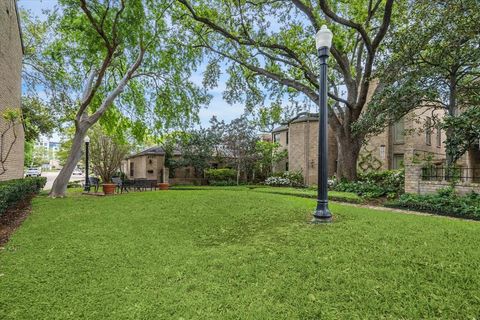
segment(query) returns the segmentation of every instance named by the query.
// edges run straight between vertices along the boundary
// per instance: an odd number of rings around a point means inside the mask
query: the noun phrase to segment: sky
[[[216,115],[219,120],[224,120],[228,122],[242,115],[244,111],[243,105],[238,104],[232,105],[228,104],[222,97],[222,93],[225,88],[226,77],[224,75],[219,81],[219,87],[209,91],[213,98],[207,108],[202,108],[199,114],[200,124],[203,127],[208,127],[210,118]],[[29,10],[35,15],[40,17],[44,16],[43,10],[52,10],[57,3],[57,0],[18,0],[19,8]],[[201,66],[196,73],[192,75],[191,80],[193,82],[200,86],[202,85],[202,70]]]

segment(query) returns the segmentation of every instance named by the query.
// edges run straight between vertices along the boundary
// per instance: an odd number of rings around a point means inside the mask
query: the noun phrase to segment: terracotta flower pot
[[[107,195],[113,195],[115,191],[116,186],[115,184],[107,183],[106,184],[102,184],[104,194]]]
[[[158,188],[161,190],[168,190],[169,188],[169,183],[158,183]]]

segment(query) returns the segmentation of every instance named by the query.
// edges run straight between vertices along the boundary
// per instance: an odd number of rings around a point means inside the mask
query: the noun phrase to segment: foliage
[[[174,148],[181,153],[181,157],[177,160],[171,159],[168,166],[173,169],[177,167],[187,167],[192,166],[195,170],[198,176],[203,176],[205,169],[209,168],[216,155],[216,149],[221,140],[221,133],[217,132],[214,127],[211,127],[206,129],[202,128],[185,132],[183,135],[177,137]]]
[[[434,194],[421,195],[415,194],[404,194],[397,200],[387,203],[386,205],[391,207],[404,208],[412,210],[428,212],[436,214],[480,220],[480,195],[476,193],[472,192],[464,196],[458,195],[453,187],[448,187],[439,190]]]
[[[215,124],[219,127],[223,127],[222,144],[222,148],[218,149],[219,154],[233,162],[237,172],[237,184],[240,184],[241,173],[243,172],[245,177],[253,171],[258,155],[256,152],[256,144],[259,140],[256,129],[254,124],[249,121],[246,116],[242,116],[233,120],[229,124],[225,124],[222,122]]]
[[[93,172],[97,175],[101,177],[103,183],[111,183],[113,178],[119,170],[121,162],[129,152],[129,148],[128,145],[123,144],[113,137],[107,135],[98,127],[92,131],[90,146],[90,156]]]
[[[55,114],[52,114],[52,109],[43,103],[43,101],[36,97],[31,97],[27,96],[22,98],[22,113],[25,136],[25,142],[34,142],[42,135],[47,135],[52,133],[59,123],[55,120]]]
[[[184,45],[188,40],[188,36],[172,18],[170,14],[172,2],[166,0],[122,1],[58,0],[59,8],[51,12],[47,20],[43,22],[25,18],[25,37],[31,41],[31,47],[26,49],[25,62],[27,67],[24,77],[29,92],[34,92],[41,86],[52,107],[60,112],[65,120],[75,127],[71,146],[65,164],[54,182],[50,195],[55,197],[64,195],[69,177],[80,159],[83,140],[89,128],[98,122],[110,133],[120,135],[128,133],[141,142],[147,134],[158,134],[166,128],[189,125],[198,120],[197,112],[201,106],[207,103],[210,97],[189,79],[201,59],[201,51],[193,47]]]
[[[447,152],[454,162],[459,159],[462,155],[476,144],[480,143],[480,105],[470,107],[458,115],[454,116],[446,116],[443,128],[451,133],[446,139]]]
[[[265,184],[271,186],[279,186],[300,187],[304,187],[304,179],[303,175],[301,171],[286,171],[284,172],[275,174],[275,175],[270,177],[265,180]]]
[[[369,130],[373,133],[380,133],[385,126],[394,122],[414,108],[427,107],[446,111],[450,118],[449,125],[445,126],[447,138],[447,146],[450,163],[454,161],[453,157],[459,157],[460,152],[465,152],[465,145],[470,144],[470,140],[461,140],[469,135],[469,126],[462,121],[469,119],[463,117],[457,121],[453,119],[470,108],[480,105],[480,83],[479,79],[480,63],[480,35],[477,22],[480,18],[480,3],[476,0],[442,0],[438,1],[419,0],[407,2],[407,18],[398,24],[386,44],[391,52],[378,72],[382,79],[372,103],[360,122],[356,124],[358,130]]]
[[[385,197],[393,198],[404,192],[404,180],[405,182],[404,170],[385,170],[387,171],[360,173],[357,181],[348,181],[342,180],[333,186],[333,191],[353,192],[367,199]]]
[[[404,2],[391,0],[371,2],[359,1],[310,1],[300,0],[266,1],[176,0],[183,5],[184,11],[177,13],[185,25],[191,29],[193,45],[203,48],[209,59],[209,65],[204,76],[209,84],[216,84],[220,74],[219,67],[225,65],[228,78],[224,97],[230,102],[245,103],[247,111],[260,107],[266,112],[260,113],[260,124],[267,125],[279,118],[274,106],[284,101],[305,101],[304,105],[318,106],[318,55],[314,43],[314,36],[322,24],[328,24],[334,35],[331,51],[330,85],[329,96],[332,100],[329,109],[330,125],[337,135],[340,145],[338,177],[356,178],[356,167],[348,168],[345,164],[355,162],[361,147],[362,135],[355,136],[350,128],[359,117],[367,104],[367,94],[372,88],[372,81],[379,58],[386,50],[383,44],[391,22],[401,16]],[[272,101],[273,114],[264,106],[267,99]]]
[[[209,169],[205,170],[205,175],[208,180],[208,183],[212,185],[230,185],[235,184],[235,181],[237,173],[236,170],[227,168],[223,168],[221,169]]]
[[[261,179],[265,179],[266,177],[270,176],[273,171],[273,167],[279,162],[287,158],[288,154],[288,150],[280,150],[280,144],[276,142],[264,141],[257,141],[255,148],[255,150],[258,154],[258,159],[255,164],[255,169],[257,173],[256,177]]]
[[[83,318],[88,315],[107,320],[126,318],[153,319],[382,319],[475,319],[479,313],[478,297],[480,249],[480,223],[435,217],[412,215],[335,203],[329,204],[336,220],[329,226],[314,226],[307,224],[316,205],[314,200],[235,187],[223,188],[200,188],[192,190],[171,190],[167,192],[138,192],[112,197],[82,197],[79,190],[72,190],[67,198],[53,200],[43,196],[34,198],[31,217],[17,230],[0,254],[1,275],[0,279],[0,319],[28,319]]]
[[[46,181],[46,177],[30,177],[32,178],[19,179],[11,180],[0,182],[0,216],[10,207],[22,201],[31,195],[39,192],[45,185]]]

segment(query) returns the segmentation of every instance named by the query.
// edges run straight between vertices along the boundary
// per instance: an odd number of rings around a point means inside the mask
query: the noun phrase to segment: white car
[[[79,176],[83,175],[83,172],[79,169],[78,168],[74,170],[72,174],[73,175],[81,175]]]
[[[26,171],[25,176],[26,177],[40,177],[41,175],[41,171],[37,168],[30,168]]]

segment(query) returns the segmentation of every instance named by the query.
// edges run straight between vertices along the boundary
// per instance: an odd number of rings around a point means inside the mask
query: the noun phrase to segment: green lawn
[[[42,195],[34,200],[32,214],[0,253],[0,319],[321,319],[428,318],[473,319],[480,317],[480,223],[430,216],[420,216],[371,210],[332,203],[331,208],[335,215],[335,223],[328,225],[311,225],[307,223],[315,204],[314,200],[244,188],[201,189],[133,193],[112,197],[90,197],[77,195],[64,199],[50,199]]]

